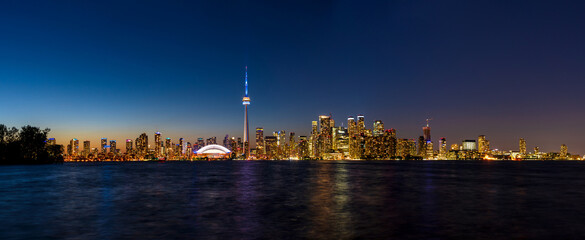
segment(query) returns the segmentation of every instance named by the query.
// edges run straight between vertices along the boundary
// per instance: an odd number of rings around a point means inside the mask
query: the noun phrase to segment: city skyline
[[[571,153],[585,154],[585,145],[581,139],[585,132],[581,122],[585,114],[578,110],[585,97],[581,93],[585,71],[581,66],[585,61],[584,34],[579,24],[585,20],[578,2],[549,4],[545,2],[510,3],[506,2],[466,3],[445,1],[423,4],[412,2],[388,3],[273,3],[260,5],[238,3],[228,6],[218,3],[151,4],[111,3],[95,6],[90,3],[39,3],[32,6],[17,2],[6,3],[0,12],[0,29],[7,34],[0,41],[0,48],[5,54],[0,60],[0,81],[2,85],[0,113],[4,125],[20,127],[28,124],[52,129],[49,135],[65,146],[72,137],[97,143],[103,137],[116,140],[121,149],[122,142],[144,132],[151,136],[157,130],[174,139],[189,139],[230,136],[242,137],[241,81],[245,66],[250,66],[251,92],[254,96],[254,107],[249,110],[251,128],[262,127],[268,132],[283,130],[309,136],[315,116],[330,115],[338,121],[359,114],[364,114],[368,128],[372,128],[373,121],[382,120],[387,128],[398,129],[398,135],[417,139],[426,119],[433,118],[433,140],[436,148],[440,138],[445,137],[449,143],[487,135],[493,148],[516,149],[520,138],[525,138],[529,151],[537,146],[543,151],[556,151],[565,143]]]

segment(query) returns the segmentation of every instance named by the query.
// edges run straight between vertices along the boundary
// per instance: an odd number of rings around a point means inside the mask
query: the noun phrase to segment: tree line
[[[50,130],[47,128],[43,130],[39,128],[28,125],[18,129],[14,127],[9,128],[2,124],[0,124],[0,164],[35,164],[56,163],[63,162],[63,145],[47,145],[47,136]]]

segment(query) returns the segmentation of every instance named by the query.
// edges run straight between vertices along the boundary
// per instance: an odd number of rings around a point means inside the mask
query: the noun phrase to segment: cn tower
[[[246,159],[250,159],[250,152],[249,137],[248,110],[248,106],[250,103],[250,99],[248,96],[248,92],[247,71],[247,67],[246,65],[245,78],[245,96],[244,96],[242,101],[245,108],[244,130],[243,145],[243,149],[245,156]]]

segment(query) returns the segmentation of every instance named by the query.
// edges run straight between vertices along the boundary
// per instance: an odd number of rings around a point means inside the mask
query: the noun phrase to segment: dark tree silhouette
[[[9,128],[2,124],[0,124],[0,164],[31,164],[54,163],[63,161],[62,153],[64,148],[60,145],[47,145],[46,142],[50,129],[41,130],[40,128],[28,125],[23,127],[19,130],[15,127]]]

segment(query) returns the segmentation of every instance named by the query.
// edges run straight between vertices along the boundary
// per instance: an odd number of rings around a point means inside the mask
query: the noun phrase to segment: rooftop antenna
[[[433,119],[431,118],[427,118],[426,121],[426,127],[429,127],[429,122]]]

